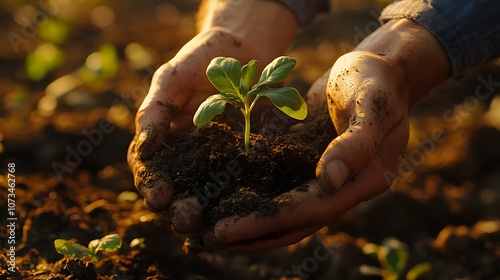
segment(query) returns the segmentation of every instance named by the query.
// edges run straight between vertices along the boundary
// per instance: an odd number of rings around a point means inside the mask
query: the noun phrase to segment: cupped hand
[[[353,206],[380,194],[387,190],[391,182],[387,173],[396,171],[399,156],[403,154],[408,141],[408,103],[409,91],[403,69],[398,65],[393,65],[383,57],[366,51],[355,51],[342,56],[334,65],[329,73],[315,83],[308,94],[309,106],[318,107],[326,101],[331,119],[339,135],[332,141],[323,154],[317,167],[317,177],[297,190],[293,190],[278,197],[281,207],[276,216],[262,217],[255,214],[244,217],[231,217],[219,221],[213,229],[207,231],[204,236],[205,249],[223,248],[240,249],[262,249],[292,244],[315,232],[332,221],[337,216]],[[308,192],[303,191],[304,186],[308,186]]]
[[[136,115],[136,134],[129,148],[128,155],[128,162],[132,170],[136,187],[144,197],[147,205],[152,210],[157,212],[166,210],[170,204],[173,190],[168,175],[164,170],[160,170],[147,160],[160,149],[168,133],[178,131],[191,125],[193,116],[200,103],[210,95],[216,93],[205,74],[206,67],[215,56],[232,56],[243,62],[259,56],[253,51],[250,43],[241,39],[222,28],[213,28],[196,36],[181,49],[173,59],[163,65],[155,72],[150,89]]]

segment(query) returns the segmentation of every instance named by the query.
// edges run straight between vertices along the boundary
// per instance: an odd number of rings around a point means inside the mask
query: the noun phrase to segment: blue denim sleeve
[[[444,48],[450,60],[453,77],[458,76],[479,64],[500,56],[500,0],[401,0],[391,4],[384,9],[380,18],[383,21],[400,18],[410,18],[425,26],[436,38]]]
[[[305,26],[311,22],[319,12],[327,12],[329,9],[329,0],[276,0],[285,6],[292,11],[292,12],[298,20],[301,26]]]

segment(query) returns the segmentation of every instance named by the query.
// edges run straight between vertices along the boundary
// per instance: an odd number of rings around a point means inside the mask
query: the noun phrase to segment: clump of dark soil
[[[244,216],[256,211],[258,215],[272,215],[278,209],[271,199],[296,187],[315,177],[315,170],[322,153],[335,135],[333,126],[327,114],[308,120],[304,123],[287,120],[283,113],[269,107],[265,107],[251,117],[258,120],[252,129],[260,134],[251,134],[251,153],[245,152],[241,125],[239,121],[244,121],[237,111],[232,111],[203,127],[190,129],[169,137],[162,150],[153,157],[154,165],[159,167],[169,175],[174,187],[174,199],[195,195],[205,209],[206,222],[213,224],[222,218],[235,215]]]

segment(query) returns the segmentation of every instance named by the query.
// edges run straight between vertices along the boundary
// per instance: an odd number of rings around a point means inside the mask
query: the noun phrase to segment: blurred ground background
[[[145,209],[133,186],[132,176],[126,163],[126,150],[133,136],[135,112],[147,91],[152,73],[195,34],[194,14],[200,1],[83,1],[52,0],[48,1],[4,0],[0,9],[0,163],[2,176],[0,180],[0,279],[62,279],[73,274],[74,279],[274,279],[294,276],[305,279],[381,279],[380,274],[410,279],[415,274],[422,279],[500,279],[500,109],[499,86],[486,81],[500,81],[500,59],[476,68],[461,79],[445,81],[412,109],[411,133],[406,164],[402,166],[404,181],[395,185],[394,190],[352,209],[340,217],[336,223],[294,246],[261,252],[218,252],[189,256],[181,251],[183,237],[154,222],[155,216]],[[346,1],[333,1],[331,13],[320,17],[297,36],[288,53],[299,61],[291,82],[303,92],[342,55],[378,26],[376,18],[386,3],[366,0]],[[82,244],[112,232],[120,233],[124,241],[122,249],[99,262],[94,268],[62,257],[54,249],[52,240],[59,238],[72,239]],[[8,273],[7,184],[7,163],[16,164],[16,272]],[[137,237],[145,237],[145,249],[131,248],[130,241]],[[98,129],[103,135],[89,146],[88,135],[96,135]],[[431,140],[438,134],[446,135],[438,142]],[[103,129],[102,119],[112,123]]]

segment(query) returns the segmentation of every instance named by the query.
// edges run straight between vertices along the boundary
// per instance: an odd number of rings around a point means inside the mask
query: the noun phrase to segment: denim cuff
[[[450,63],[453,77],[460,76],[476,65],[500,56],[500,26],[498,17],[500,16],[500,1],[496,0],[403,0],[394,2],[385,8],[381,14],[380,19],[384,22],[392,19],[405,18],[413,19],[428,29],[436,38],[447,53]]]

